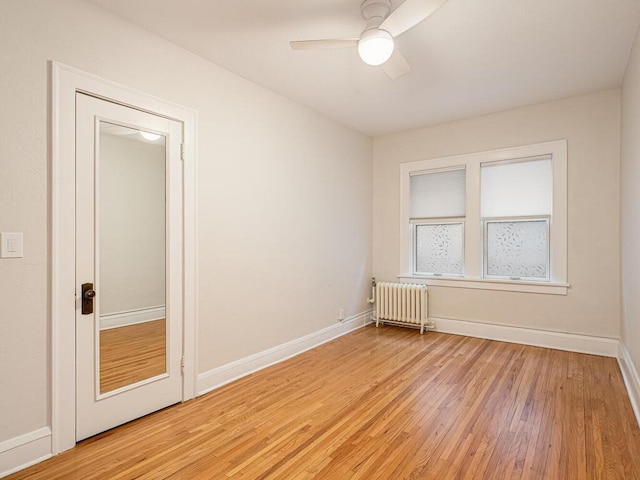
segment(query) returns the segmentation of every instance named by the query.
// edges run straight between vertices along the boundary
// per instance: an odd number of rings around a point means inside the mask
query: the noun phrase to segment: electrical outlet
[[[343,321],[345,318],[345,313],[344,308],[340,307],[338,310],[338,320]]]
[[[0,258],[23,258],[23,233],[0,233]]]

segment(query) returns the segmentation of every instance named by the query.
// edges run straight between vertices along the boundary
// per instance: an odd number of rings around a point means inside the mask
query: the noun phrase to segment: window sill
[[[561,283],[514,281],[482,279],[473,279],[454,277],[439,277],[405,274],[397,276],[400,280],[412,283],[423,284],[431,286],[461,288],[505,291],[557,295],[566,295],[570,285]]]

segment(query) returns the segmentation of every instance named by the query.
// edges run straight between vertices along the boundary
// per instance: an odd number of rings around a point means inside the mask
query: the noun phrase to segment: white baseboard
[[[293,357],[371,323],[371,310],[346,318],[343,322],[325,328],[321,330],[286,343],[216,368],[198,375],[198,395],[202,395],[233,381],[260,370]]]
[[[142,323],[166,318],[165,309],[165,305],[153,307],[114,313],[100,316],[100,329],[103,330]]]
[[[618,357],[618,361],[634,412],[639,426],[640,426],[640,377],[625,345],[620,341],[620,353]]]
[[[51,430],[48,426],[35,431],[0,442],[0,478],[4,477],[42,461],[52,456]]]
[[[429,319],[434,322],[436,326],[434,330],[440,332],[528,345],[610,357],[618,357],[619,341],[615,339],[566,333],[476,322],[441,318],[430,317]]]

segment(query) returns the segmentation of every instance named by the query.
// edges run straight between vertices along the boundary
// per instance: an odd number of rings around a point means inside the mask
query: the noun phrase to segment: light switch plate
[[[23,258],[23,233],[0,233],[0,258]]]

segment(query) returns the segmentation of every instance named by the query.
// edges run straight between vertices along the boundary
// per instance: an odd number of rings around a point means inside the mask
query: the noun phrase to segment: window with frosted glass
[[[459,276],[464,274],[464,226],[466,195],[466,173],[464,167],[445,171],[420,173],[410,176],[410,218],[413,235],[413,270],[415,274]]]
[[[548,231],[548,219],[539,219],[537,220],[507,221],[488,221],[485,225],[486,259],[486,275],[492,277],[508,277],[514,279],[526,279],[545,280],[549,278],[548,265],[549,252]]]
[[[449,223],[447,224],[421,224],[415,226],[416,237],[415,254],[415,271],[420,274],[443,275],[453,275],[457,276],[463,274],[463,223]]]
[[[550,157],[544,157],[520,161],[487,163],[481,165],[481,214],[484,227],[484,277],[547,281],[549,277],[549,228],[552,211],[553,172]]]

